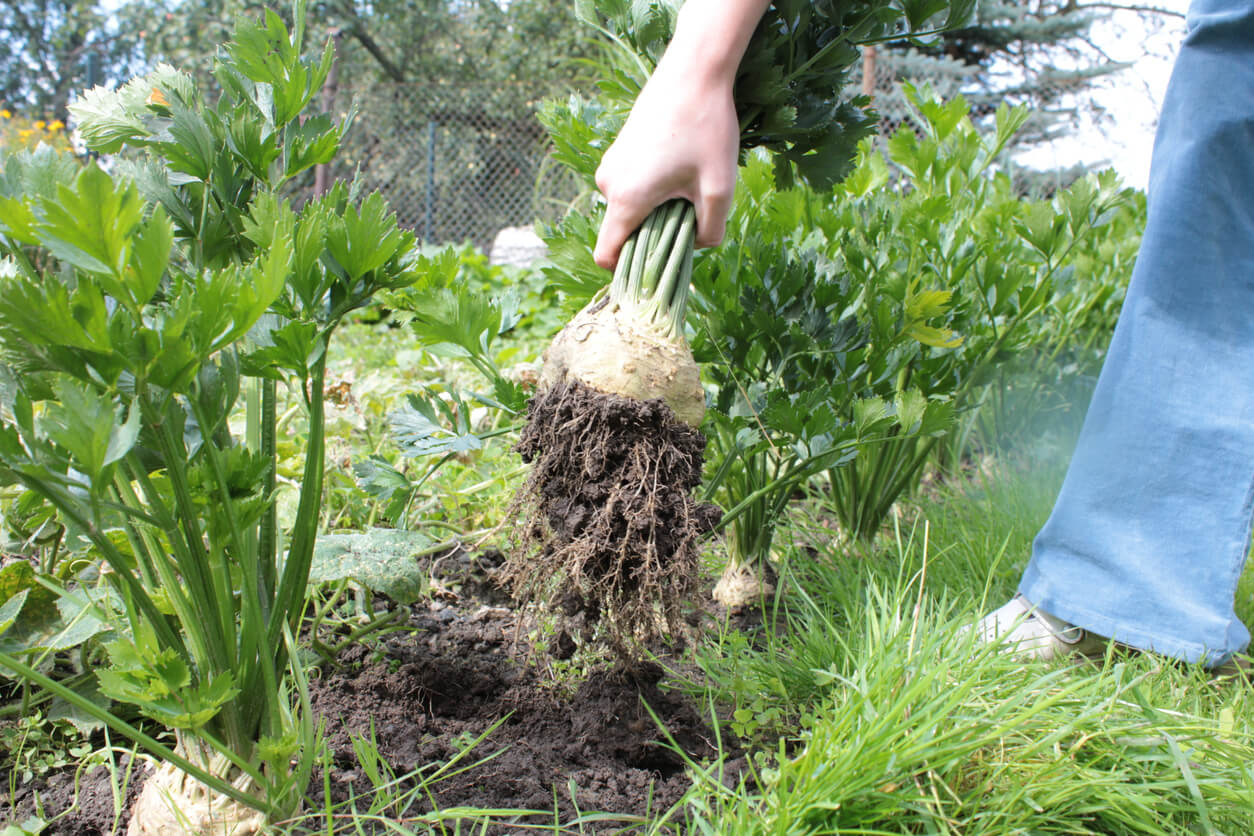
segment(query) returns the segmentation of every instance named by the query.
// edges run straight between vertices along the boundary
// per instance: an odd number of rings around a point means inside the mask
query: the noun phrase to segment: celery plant
[[[877,150],[864,152],[853,174],[836,191],[836,199],[810,215],[816,238],[857,283],[885,292],[897,307],[868,311],[870,321],[887,334],[900,327],[893,319],[904,315],[904,333],[910,337],[883,365],[869,367],[864,380],[868,395],[893,401],[914,390],[933,411],[942,406],[951,414],[927,433],[900,433],[861,452],[848,466],[830,471],[830,500],[841,523],[850,534],[865,538],[875,535],[896,500],[913,489],[954,415],[970,412],[990,382],[993,370],[1049,337],[1049,305],[1067,292],[1075,256],[1085,240],[1111,219],[1128,198],[1112,173],[1081,179],[1049,200],[1033,201],[1014,194],[1009,178],[997,170],[1003,149],[1027,117],[1026,109],[1000,109],[993,132],[982,135],[969,120],[965,101],[938,102],[910,92],[925,132],[921,139],[910,129],[899,130],[888,142],[886,162]]]
[[[762,592],[776,530],[791,500],[817,475],[846,464],[907,421],[906,433],[914,430],[908,404],[888,405],[873,398],[860,381],[865,369],[880,362],[901,344],[901,336],[885,342],[870,339],[873,329],[858,313],[863,303],[884,301],[841,273],[817,250],[793,244],[791,228],[772,225],[787,222],[779,210],[798,195],[774,190],[768,168],[759,164],[746,169],[746,185],[731,218],[736,239],[700,262],[696,275],[694,351],[705,368],[714,405],[709,423],[714,466],[706,488],[726,508],[723,524],[729,564],[715,595],[726,604],[740,604]]]
[[[377,194],[359,201],[341,184],[295,211],[280,194],[302,172],[333,157],[349,121],[307,112],[330,68],[330,47],[316,60],[302,58],[304,3],[297,3],[293,32],[271,11],[261,23],[243,22],[215,68],[224,90],[210,105],[186,75],[165,66],[114,91],[91,90],[74,109],[82,136],[99,153],[129,152],[106,172],[93,161],[75,171],[40,153],[12,159],[0,188],[0,297],[0,350],[20,382],[0,410],[0,482],[18,482],[44,498],[90,538],[122,603],[123,619],[99,678],[101,692],[176,731],[174,749],[10,655],[0,662],[76,705],[217,792],[273,818],[289,815],[301,800],[315,755],[315,731],[294,646],[318,524],[324,460],[323,389],[330,340],[339,321],[381,289],[414,281],[413,236],[400,230]],[[273,383],[282,381],[302,396],[309,426],[296,518],[283,550],[275,527]],[[261,381],[261,410],[249,410],[248,444],[232,427],[243,390]],[[165,825],[138,823],[152,833]]]

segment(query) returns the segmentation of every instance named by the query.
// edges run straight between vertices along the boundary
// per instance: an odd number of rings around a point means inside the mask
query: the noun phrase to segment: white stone
[[[520,226],[503,228],[496,235],[489,254],[489,262],[494,265],[528,267],[547,256],[547,246],[531,227]]]

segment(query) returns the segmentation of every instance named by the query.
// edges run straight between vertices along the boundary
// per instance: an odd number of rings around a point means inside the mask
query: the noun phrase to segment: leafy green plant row
[[[284,195],[310,167],[331,160],[352,120],[310,111],[331,66],[330,46],[314,59],[304,57],[304,6],[298,2],[291,31],[270,11],[261,22],[243,21],[215,68],[222,94],[210,99],[182,73],[165,66],[114,91],[90,90],[74,110],[87,147],[111,156],[109,169],[46,152],[10,155],[0,176],[0,348],[5,366],[0,411],[0,484],[18,484],[56,510],[60,522],[90,542],[98,561],[80,572],[14,577],[0,608],[0,663],[231,799],[274,820],[291,814],[300,804],[318,749],[295,639],[301,626],[323,497],[326,368],[332,336],[347,314],[370,303],[377,291],[413,284],[428,266],[379,197],[342,183],[296,207]],[[308,424],[294,522],[281,532],[276,515],[276,388],[280,383],[297,394]],[[108,664],[96,672],[102,700],[52,679],[40,660],[83,639],[85,634],[107,634]],[[177,733],[173,749],[108,706],[109,699]],[[165,821],[141,803],[136,832],[161,832]],[[174,801],[196,830],[196,804]]]

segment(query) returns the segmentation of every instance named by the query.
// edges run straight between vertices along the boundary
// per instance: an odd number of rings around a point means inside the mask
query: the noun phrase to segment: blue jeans
[[[1100,635],[1187,661],[1218,665],[1247,647],[1251,636],[1233,610],[1236,586],[1249,549],[1254,498],[1254,0],[1194,0],[1188,14],[1188,30],[1165,97],[1151,167],[1148,222],[1126,301],[1073,458],[1052,514],[1037,538],[1019,591],[1043,610]]]

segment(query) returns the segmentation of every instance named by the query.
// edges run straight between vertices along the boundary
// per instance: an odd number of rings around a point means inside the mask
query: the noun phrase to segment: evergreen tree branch
[[[1095,2],[1079,4],[1072,2],[1065,7],[1065,11],[1085,11],[1091,9],[1102,9],[1118,11],[1130,11],[1142,14],[1160,15],[1185,20],[1185,13],[1162,7],[1103,2]]]

